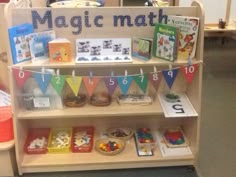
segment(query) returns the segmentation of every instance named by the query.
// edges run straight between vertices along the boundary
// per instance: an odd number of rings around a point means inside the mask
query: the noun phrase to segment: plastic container
[[[33,128],[28,130],[28,135],[26,141],[25,140],[24,151],[28,154],[43,154],[47,153],[47,148],[50,131],[50,128]]]
[[[10,106],[6,106],[4,107],[0,107],[0,142],[6,142],[14,139],[13,126],[12,115],[11,108]]]
[[[91,152],[93,147],[94,137],[94,127],[74,127],[73,130],[72,140],[71,144],[71,148],[72,152],[76,153],[77,152]]]
[[[71,142],[72,132],[72,128],[52,128],[49,136],[48,153],[69,153],[71,149]]]

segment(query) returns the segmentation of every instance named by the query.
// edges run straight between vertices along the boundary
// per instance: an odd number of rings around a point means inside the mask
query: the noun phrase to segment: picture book
[[[169,15],[168,17],[167,24],[175,26],[179,28],[179,34],[178,41],[179,39],[178,46],[178,57],[176,57],[180,60],[188,60],[188,58],[194,58],[196,49],[198,33],[199,25],[199,18],[195,17],[181,16],[173,16]]]
[[[49,53],[48,42],[55,39],[56,38],[55,33],[54,31],[50,30],[48,31],[44,31],[36,33],[29,34],[28,36],[30,48],[31,55],[31,59],[33,63],[35,62],[39,62],[48,61]]]
[[[149,60],[151,57],[152,41],[152,39],[144,38],[140,38],[136,37],[138,38],[133,38],[132,47],[132,55],[137,58],[144,60]]]
[[[100,63],[119,62],[132,62],[131,51],[131,39],[129,38],[99,38],[95,39],[77,39],[76,42],[76,63]]]
[[[71,62],[72,56],[71,57],[72,53],[71,48],[71,43],[68,39],[64,38],[57,38],[59,39],[55,39],[49,42],[48,41],[49,51],[49,58],[50,62]]]
[[[28,34],[33,33],[33,25],[28,23],[27,23],[19,25],[15,26],[14,26],[8,29],[9,34],[9,38],[13,60],[13,64],[16,64],[24,61],[28,61],[31,60],[31,56],[30,52],[29,43],[27,38]]]
[[[172,62],[176,60],[177,58],[178,35],[178,31],[179,31],[177,27],[171,26],[170,25],[157,23],[155,26],[154,36],[154,40],[153,54],[155,57],[161,58]]]

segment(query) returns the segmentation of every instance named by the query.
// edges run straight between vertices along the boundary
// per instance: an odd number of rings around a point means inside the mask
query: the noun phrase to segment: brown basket
[[[116,155],[120,153],[124,150],[125,146],[125,141],[119,139],[111,138],[104,138],[102,139],[98,139],[95,143],[95,149],[102,154],[107,155]],[[119,144],[120,148],[114,151],[107,152],[102,150],[99,148],[100,144],[105,143],[105,144],[109,142],[110,141],[114,142],[113,141]]]
[[[134,134],[134,131],[130,128],[125,128],[127,127],[121,128],[122,127],[117,127],[115,128],[110,128],[107,130],[108,136],[112,138],[119,139],[126,141],[132,138]],[[127,135],[122,135],[122,133],[124,133]],[[119,135],[119,131],[121,132]]]

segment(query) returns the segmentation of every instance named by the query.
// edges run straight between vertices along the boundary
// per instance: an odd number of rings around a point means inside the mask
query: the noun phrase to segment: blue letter
[[[127,21],[127,26],[131,27],[132,26],[134,25],[131,23],[131,17],[127,15],[126,16],[118,15],[120,16],[115,16],[113,17],[114,21],[114,26],[118,26],[118,20],[120,20],[120,26],[124,26],[124,23],[126,19]]]
[[[166,25],[168,17],[167,15],[163,15],[163,9],[160,9],[159,12],[159,23],[162,23],[163,19],[165,20],[164,22]]]
[[[85,26],[87,27],[91,27],[91,24],[89,24],[89,15],[88,17],[89,12],[87,11],[85,11],[84,15],[85,13]]]
[[[65,16],[58,16],[57,18],[56,16],[55,23],[56,27],[60,28],[63,27],[68,27],[68,25],[66,23]]]
[[[70,21],[72,27],[76,27],[79,29],[76,31],[71,32],[74,34],[80,34],[82,30],[82,27],[81,16],[73,16]]]
[[[147,26],[147,25],[145,21],[145,15],[138,15],[135,19],[135,25],[138,26]]]
[[[149,20],[150,27],[151,26],[155,26],[154,21],[153,23],[153,19],[157,17],[156,14],[155,16],[153,12],[150,12],[149,16],[148,14]]]
[[[33,25],[34,29],[37,29],[38,28],[38,24],[37,21],[41,24],[42,24],[46,23],[46,19],[47,21],[49,30],[51,27],[52,29],[52,19],[51,10],[47,10],[43,17],[44,18],[41,18],[37,11],[34,10],[30,12],[32,12],[32,17]]]
[[[98,22],[98,21],[103,19],[103,16],[96,16],[94,20],[94,25],[95,23],[96,27],[103,27],[103,24]]]

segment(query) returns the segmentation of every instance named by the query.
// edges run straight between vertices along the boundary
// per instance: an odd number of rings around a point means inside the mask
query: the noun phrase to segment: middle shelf
[[[139,115],[163,115],[163,111],[161,107],[160,103],[158,99],[157,99],[150,105],[145,106],[139,105],[120,105],[117,103],[113,101],[108,107],[97,107],[89,104],[83,107],[79,108],[68,108],[53,110],[35,110],[31,111],[27,110],[18,110],[20,111],[16,114],[17,119],[45,119],[58,118],[58,119],[67,117],[69,118],[90,117],[107,116],[105,117],[114,116],[127,116],[134,115],[132,116]]]

